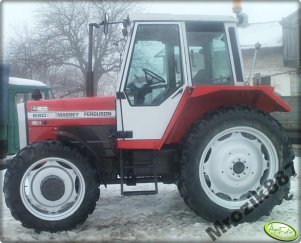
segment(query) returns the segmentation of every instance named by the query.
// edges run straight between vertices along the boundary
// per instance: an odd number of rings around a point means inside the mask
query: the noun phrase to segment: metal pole
[[[261,46],[261,45],[258,41],[255,45],[255,51],[252,65],[250,73],[248,79],[248,84],[252,86],[254,85],[253,79],[252,77],[256,63],[257,53]]]
[[[89,41],[88,58],[88,69],[86,75],[86,95],[87,97],[91,97],[94,96],[94,75],[92,69],[92,62],[93,56],[92,52],[93,48],[93,30],[94,24],[89,24]]]

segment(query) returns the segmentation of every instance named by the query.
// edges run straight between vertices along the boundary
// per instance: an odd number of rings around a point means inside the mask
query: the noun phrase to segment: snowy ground
[[[212,241],[205,231],[208,226],[212,226],[212,224],[197,216],[187,207],[179,195],[175,185],[169,185],[159,184],[159,194],[151,196],[120,197],[120,185],[114,185],[110,186],[106,189],[101,186],[101,194],[100,199],[94,212],[87,220],[84,224],[71,231],[52,234],[45,232],[39,234],[31,230],[22,227],[20,223],[13,219],[1,196],[1,228],[0,239],[3,242],[14,241],[54,241],[59,242],[66,241],[70,242],[95,241],[99,242],[104,241],[174,241],[191,242]],[[295,197],[290,201],[284,201],[282,205],[275,207],[272,213],[269,217],[263,217],[258,221],[254,223],[245,223],[231,229],[220,237],[217,241],[272,241],[277,242],[264,234],[263,227],[267,221],[278,220],[288,223],[296,227],[300,232],[300,216],[299,212],[300,198],[299,187],[301,173],[299,163],[301,162],[300,157],[295,160],[298,176],[292,180],[292,191]]]

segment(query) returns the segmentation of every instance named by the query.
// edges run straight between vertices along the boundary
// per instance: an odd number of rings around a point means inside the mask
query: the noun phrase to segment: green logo
[[[278,240],[285,241],[291,241],[295,240],[298,236],[298,233],[296,229],[288,224],[280,222],[274,221],[270,221],[272,222],[267,222],[264,226],[264,231],[271,237]]]

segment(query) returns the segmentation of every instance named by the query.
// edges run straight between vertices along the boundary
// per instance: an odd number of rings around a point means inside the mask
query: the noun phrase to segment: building
[[[258,42],[262,45],[257,54],[256,63],[253,74],[260,73],[263,84],[269,84],[274,87],[276,92],[284,96],[290,96],[301,95],[300,78],[300,72],[299,55],[300,51],[299,46],[299,36],[300,24],[297,11],[285,18],[280,22],[274,22],[256,23],[248,24],[244,27],[239,27],[238,30],[245,72],[245,80],[249,78],[254,57],[255,45]]]

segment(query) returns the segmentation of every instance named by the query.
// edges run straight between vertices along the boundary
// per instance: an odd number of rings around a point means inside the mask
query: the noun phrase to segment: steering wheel
[[[166,82],[162,77],[150,70],[145,68],[141,69],[143,70],[145,74],[145,78],[148,85],[151,85],[159,83],[166,83]],[[156,82],[152,81],[155,80],[154,79],[158,81]]]
[[[221,77],[211,80],[211,82],[216,81],[220,81],[221,84],[231,84],[232,83],[231,78],[230,76],[219,76]],[[225,80],[227,82],[222,82]]]

